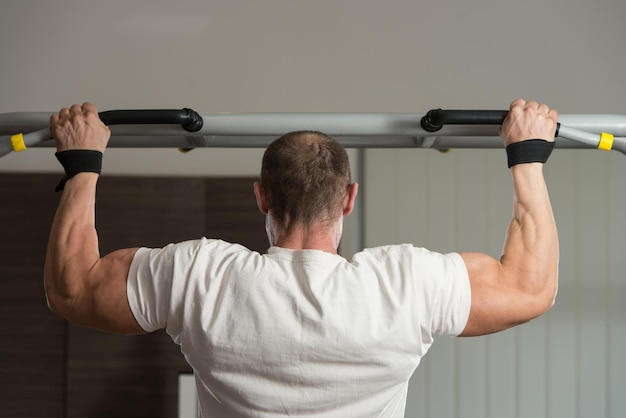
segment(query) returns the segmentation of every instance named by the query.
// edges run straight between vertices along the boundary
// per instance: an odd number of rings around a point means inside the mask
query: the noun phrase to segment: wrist
[[[543,197],[547,192],[547,188],[543,172],[543,163],[528,163],[526,164],[521,164],[511,167],[511,172],[513,180],[515,198],[518,202],[522,201],[528,203],[534,201],[538,198],[543,199]]]
[[[522,174],[526,174],[530,175],[535,174],[539,174],[543,175],[543,171],[544,163],[536,162],[529,163],[519,164],[514,165],[510,168],[513,175]]]
[[[542,139],[530,139],[527,140],[511,143],[506,146],[507,160],[509,168],[520,164],[537,163],[545,163],[548,159],[555,145],[554,141],[549,141]]]
[[[68,150],[57,152],[55,155],[65,170],[66,175],[57,186],[55,190],[57,192],[63,189],[69,180],[81,173],[90,173],[98,175],[100,174],[102,166],[103,153],[95,150]]]
[[[80,172],[70,178],[66,182],[66,188],[71,184],[77,185],[80,184],[86,184],[97,183],[100,175],[99,173],[91,172]]]

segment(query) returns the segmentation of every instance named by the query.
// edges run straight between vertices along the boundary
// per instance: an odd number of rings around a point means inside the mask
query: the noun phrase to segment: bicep
[[[486,254],[470,252],[461,253],[467,269],[471,288],[471,308],[467,324],[460,336],[474,336],[488,334],[504,330],[528,321],[541,313],[540,301],[532,295],[525,291],[518,285],[519,281],[518,273],[514,271],[507,271],[499,261]]]
[[[81,321],[83,325],[118,334],[136,334],[145,333],[136,320],[129,305],[127,291],[127,281],[129,269],[137,249],[133,248],[115,251],[99,259],[89,271],[86,278],[86,290],[80,302]]]

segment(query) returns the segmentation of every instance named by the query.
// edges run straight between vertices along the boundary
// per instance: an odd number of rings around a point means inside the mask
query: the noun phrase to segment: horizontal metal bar
[[[203,127],[191,135],[227,135],[231,136],[260,135],[280,135],[290,131],[308,129],[321,131],[331,135],[377,135],[400,136],[428,136],[433,134],[422,129],[419,123],[424,114],[406,113],[243,113],[241,114],[200,114],[204,122]],[[562,114],[558,116],[560,123],[574,129],[584,130],[593,133],[608,132],[616,136],[626,136],[626,115]],[[0,135],[9,135],[30,132],[48,127],[51,112],[19,112],[17,113],[0,113]],[[458,135],[472,136],[497,135],[498,125],[449,125],[436,132],[437,136]],[[114,131],[120,134],[130,134],[137,133],[155,135],[188,132],[176,125],[116,125]]]
[[[492,136],[468,136],[394,137],[338,136],[337,140],[347,148],[370,148],[374,149],[413,148],[427,148],[443,151],[451,149],[483,149],[504,148],[500,138]],[[273,136],[151,136],[132,135],[134,136],[113,136],[109,143],[109,148],[178,148],[182,149],[201,148],[265,148],[277,137]],[[562,138],[556,138],[556,149],[588,149],[592,150],[596,148],[575,141]],[[616,137],[614,148],[626,154],[626,137]],[[34,147],[54,147],[53,141],[46,141]]]
[[[285,133],[296,130],[312,130],[321,131],[335,137],[345,146],[351,148],[430,148],[442,150],[452,148],[501,148],[502,144],[498,135],[499,125],[446,125],[434,133],[425,131],[419,123],[424,114],[404,113],[250,113],[244,114],[202,114],[203,126],[198,132],[188,132],[179,125],[111,125],[112,136],[109,147],[154,148],[193,148],[202,147],[257,148],[266,147],[272,140]],[[590,134],[605,132],[615,135],[614,148],[626,154],[626,115],[561,114],[558,121],[571,131],[584,131],[578,138],[585,138]],[[34,140],[40,142],[29,146],[54,146],[53,141],[42,139],[48,131],[50,112],[0,113],[0,148],[5,144],[11,134],[39,132]],[[585,144],[578,139],[558,137],[557,148],[593,148],[588,139]]]

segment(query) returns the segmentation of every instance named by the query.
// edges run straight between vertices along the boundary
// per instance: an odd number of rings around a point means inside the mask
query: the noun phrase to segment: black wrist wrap
[[[550,155],[555,146],[555,142],[551,142],[541,139],[531,139],[514,143],[507,146],[506,149],[508,161],[508,167],[510,168],[514,165],[526,163],[538,162],[545,163]]]
[[[66,175],[55,188],[56,192],[63,190],[66,182],[80,172],[92,172],[100,174],[102,165],[103,154],[99,151],[89,150],[68,150],[55,153],[55,156],[64,168]]]

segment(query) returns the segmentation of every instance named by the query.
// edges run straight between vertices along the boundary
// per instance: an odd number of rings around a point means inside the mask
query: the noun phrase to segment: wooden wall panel
[[[0,179],[1,200],[0,211],[0,368],[0,410],[3,416],[54,417],[176,417],[178,373],[190,370],[178,348],[163,331],[132,337],[113,335],[67,323],[47,309],[42,283],[43,265],[48,234],[59,196],[53,192],[59,175],[19,175],[1,174]],[[171,242],[207,237],[239,242],[254,250],[265,251],[267,246],[263,217],[258,211],[252,190],[253,178],[204,179],[200,178],[143,178],[103,176],[99,182],[96,203],[96,219],[102,255],[122,247],[144,246],[159,247]]]
[[[118,336],[71,325],[68,334],[68,418],[90,417],[94,418],[125,417],[138,417],[164,418],[175,417],[177,412],[177,394],[178,372],[190,370],[177,347],[163,331],[137,336]]]
[[[206,198],[206,212],[205,235],[209,238],[216,238],[239,243],[254,251],[266,252],[268,248],[268,242],[265,230],[265,216],[261,214],[257,206],[253,190],[254,179],[224,178],[212,178],[205,181]]]
[[[59,176],[2,174],[0,178],[0,415],[8,417],[62,417],[64,410],[64,351],[65,345],[64,336],[65,328],[64,321],[47,308],[43,286],[43,267],[48,234],[58,197],[53,190]]]
[[[205,205],[204,178],[163,178],[117,177],[103,176],[98,183],[96,203],[96,224],[103,254],[117,249],[140,246],[161,247],[169,243],[198,238],[204,233]]]

